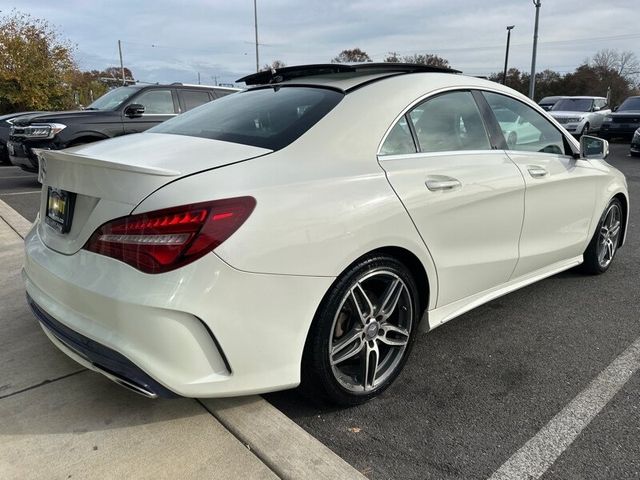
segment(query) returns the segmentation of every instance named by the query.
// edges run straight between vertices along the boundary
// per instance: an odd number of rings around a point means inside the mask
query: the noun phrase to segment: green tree
[[[340,54],[332,59],[330,63],[353,63],[370,62],[372,61],[368,54],[360,49],[356,47],[357,48],[343,50]]]
[[[48,22],[14,10],[9,14],[0,18],[0,113],[24,110],[45,110],[66,108],[72,105],[71,77],[76,70],[73,54],[74,47],[57,32]]]

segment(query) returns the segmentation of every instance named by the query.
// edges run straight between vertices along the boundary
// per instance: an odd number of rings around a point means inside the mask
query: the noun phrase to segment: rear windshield
[[[575,99],[567,98],[559,100],[553,107],[552,110],[555,111],[565,111],[584,112],[590,112],[593,104],[593,99]]]
[[[239,92],[211,102],[152,128],[148,132],[184,135],[219,140],[277,150],[289,145],[309,129],[339,103],[345,94],[330,89],[306,87],[268,87]]]
[[[619,111],[640,111],[640,97],[630,97],[625,100],[620,106],[618,110]]]

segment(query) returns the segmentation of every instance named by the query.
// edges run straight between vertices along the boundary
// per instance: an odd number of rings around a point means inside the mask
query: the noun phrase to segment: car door
[[[145,108],[143,115],[133,116],[127,116],[124,112],[126,112],[126,105],[123,110],[123,124],[125,134],[142,132],[160,123],[176,116],[179,111],[177,97],[175,99],[174,90],[169,88],[155,88],[145,90],[133,97],[127,102],[127,106],[133,104],[142,104]]]
[[[493,149],[478,107],[471,91],[451,91],[431,97],[417,105],[399,119],[388,134],[379,151],[379,162],[387,174],[388,180],[408,211],[436,265],[439,289],[437,307],[442,306],[500,285],[509,279],[518,260],[518,242],[524,214],[524,181],[518,169],[504,151]]]
[[[513,279],[582,254],[589,231],[596,198],[596,183],[594,177],[598,173],[587,161],[574,158],[567,139],[549,120],[525,103],[505,95],[489,92],[482,92],[492,111],[510,110],[521,117],[529,129],[534,129],[539,133],[534,141],[524,141],[511,144],[505,141],[505,152],[519,168],[526,184],[524,220],[520,242],[520,258],[513,274]]]

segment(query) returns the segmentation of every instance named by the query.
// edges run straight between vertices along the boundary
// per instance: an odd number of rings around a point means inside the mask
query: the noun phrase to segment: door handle
[[[544,176],[548,175],[548,171],[545,168],[538,166],[532,165],[527,167],[529,172],[532,177],[537,178],[546,177]]]
[[[438,178],[427,179],[425,183],[427,187],[430,191],[441,191],[452,190],[462,186],[461,182],[455,178],[447,177],[440,177]]]

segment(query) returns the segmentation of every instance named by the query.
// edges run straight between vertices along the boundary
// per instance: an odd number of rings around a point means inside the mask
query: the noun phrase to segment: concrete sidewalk
[[[357,471],[258,396],[233,399],[200,401],[192,399],[164,400],[149,400],[123,389],[95,373],[84,369],[56,349],[45,336],[26,304],[20,271],[23,260],[23,242],[29,223],[0,200],[0,377],[0,479],[47,478],[205,478],[209,479],[326,478],[363,478]]]

